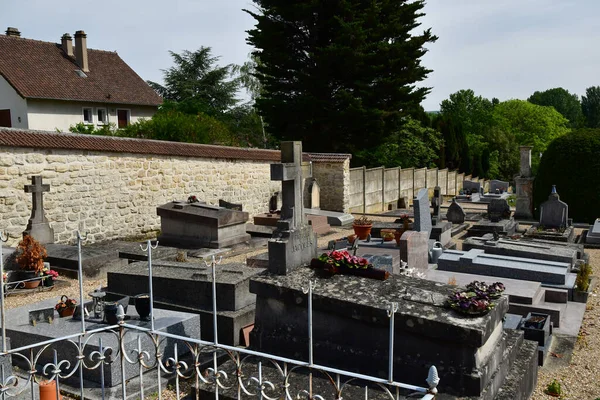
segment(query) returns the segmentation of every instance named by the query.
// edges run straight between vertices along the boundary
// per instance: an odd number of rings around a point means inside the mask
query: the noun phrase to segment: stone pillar
[[[531,176],[531,146],[520,146],[520,176],[515,178],[517,200],[516,201],[516,209],[514,217],[518,219],[533,219],[533,187],[534,177]]]

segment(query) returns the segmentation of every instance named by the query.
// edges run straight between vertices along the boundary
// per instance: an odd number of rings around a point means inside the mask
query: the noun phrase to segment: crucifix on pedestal
[[[311,226],[307,225],[305,221],[302,192],[302,142],[281,142],[281,164],[271,164],[271,180],[282,181],[282,198],[281,217],[277,224],[277,228],[268,244],[269,258],[269,272],[284,275],[292,269],[309,264],[312,258],[316,257],[317,251],[317,243],[316,236]]]
[[[302,195],[302,142],[281,142],[281,164],[271,164],[271,180],[278,181],[282,181],[282,204],[280,221],[278,223],[278,231],[288,231],[305,224],[305,220]]]
[[[43,201],[43,192],[50,192],[50,185],[42,183],[42,176],[32,176],[32,185],[24,185],[24,192],[32,194],[32,212],[26,229],[23,233],[31,236],[42,244],[54,243],[54,232],[44,214]]]

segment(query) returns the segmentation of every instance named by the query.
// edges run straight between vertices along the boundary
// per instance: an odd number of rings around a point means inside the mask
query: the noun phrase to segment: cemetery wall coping
[[[119,153],[150,154],[173,156],[236,159],[276,162],[280,162],[281,158],[280,151],[276,150],[247,148],[188,143],[173,142],[145,139],[87,135],[69,133],[15,129],[9,128],[0,128],[0,146],[88,151]],[[303,160],[317,162],[338,162],[342,163],[346,160],[351,158],[351,154],[327,153],[303,153]]]

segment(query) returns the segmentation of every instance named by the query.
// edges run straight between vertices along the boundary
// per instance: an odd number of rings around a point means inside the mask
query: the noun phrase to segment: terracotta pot
[[[396,230],[394,233],[394,237],[398,247],[399,245],[400,247],[400,241],[402,234],[406,231],[404,230]]]
[[[57,400],[56,387],[56,381],[52,381],[43,381],[39,382],[39,400]],[[60,400],[62,400],[62,397],[59,393],[58,398]]]
[[[353,244],[356,238],[356,236],[354,233],[353,235],[349,235],[347,238],[348,242],[351,244]]]
[[[372,227],[372,224],[368,225],[353,225],[353,228],[355,233],[359,240],[366,240],[371,231]]]
[[[37,276],[36,272],[32,271],[21,271],[20,276],[20,280],[33,279],[37,277]],[[24,288],[27,289],[32,289],[38,287],[40,284],[41,280],[37,279],[36,280],[23,282]]]

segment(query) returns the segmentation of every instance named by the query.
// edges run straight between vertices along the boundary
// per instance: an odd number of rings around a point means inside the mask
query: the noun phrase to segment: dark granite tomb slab
[[[525,232],[524,236],[528,238],[538,239],[561,242],[567,242],[572,243],[575,239],[575,231],[573,226],[568,226],[561,229],[543,229],[539,230],[540,224],[535,223]]]
[[[501,320],[508,308],[507,297],[500,298],[495,308],[485,316],[474,318],[463,317],[443,307],[447,295],[454,289],[450,286],[403,276],[393,276],[385,281],[338,275],[328,279],[318,277],[315,271],[303,268],[288,272],[287,276],[262,275],[251,280],[251,291],[257,294],[256,321],[251,340],[252,347],[261,351],[302,360],[307,360],[307,297],[302,291],[310,279],[317,281],[313,299],[314,354],[316,363],[383,377],[387,376],[389,321],[386,310],[390,301],[400,303],[395,318],[395,379],[421,385],[430,365],[436,365],[441,378],[440,391],[467,395],[480,395],[486,386],[492,382],[502,362],[506,344],[502,332]]]
[[[472,225],[467,231],[467,236],[482,236],[486,234],[496,232],[500,235],[506,236],[510,236],[514,235],[519,226],[518,222],[512,219],[507,219],[496,222],[492,222],[489,220],[481,220],[475,224]]]

